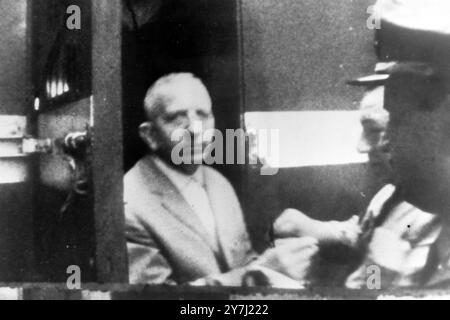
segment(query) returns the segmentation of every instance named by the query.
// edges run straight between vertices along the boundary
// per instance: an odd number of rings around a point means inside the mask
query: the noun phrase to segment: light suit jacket
[[[214,169],[204,166],[204,181],[215,217],[221,253],[215,253],[213,244],[201,222],[175,186],[157,167],[149,155],[142,159],[125,175],[124,185],[127,245],[128,249],[130,282],[154,284],[171,283],[185,283],[200,279],[200,284],[240,285],[245,268],[241,268],[249,263],[256,256],[252,250],[239,202],[232,187],[226,179]]]

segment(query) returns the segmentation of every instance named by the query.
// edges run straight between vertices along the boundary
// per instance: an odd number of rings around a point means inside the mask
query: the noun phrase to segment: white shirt
[[[394,202],[387,215],[379,226],[375,226],[375,221],[383,211],[386,204],[395,195],[396,187],[392,185],[385,185],[373,198],[361,223],[363,230],[372,233],[368,245],[368,251],[364,261],[358,269],[349,276],[345,285],[350,288],[361,288],[367,285],[367,280],[370,273],[366,267],[373,266],[381,267],[381,282],[388,286],[397,286],[397,287],[418,285],[418,275],[426,266],[429,253],[433,245],[438,238],[441,231],[441,224],[437,216],[419,209],[408,202],[399,200]]]
[[[211,238],[214,246],[218,251],[218,240],[215,220],[214,215],[209,198],[204,186],[204,179],[202,166],[199,167],[196,172],[192,175],[185,174],[180,171],[175,169],[168,165],[158,157],[154,157],[154,161],[156,165],[169,179],[175,186],[200,220]]]

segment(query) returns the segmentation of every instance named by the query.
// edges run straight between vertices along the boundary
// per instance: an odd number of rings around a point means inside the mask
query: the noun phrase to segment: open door
[[[68,268],[72,266],[79,267],[82,282],[109,283],[128,282],[123,210],[123,192],[121,94],[121,0],[78,0],[74,1],[54,0],[33,0],[29,3],[30,53],[34,97],[30,106],[30,122],[33,139],[29,139],[28,152],[33,153],[34,190],[34,247],[39,281],[66,282],[69,275]]]

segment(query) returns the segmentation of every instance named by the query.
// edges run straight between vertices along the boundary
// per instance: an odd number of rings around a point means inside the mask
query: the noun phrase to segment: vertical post
[[[100,283],[123,283],[128,281],[126,244],[124,232],[123,187],[122,107],[121,60],[121,0],[94,0],[92,4],[92,96],[91,107],[93,126],[93,162],[92,166],[94,186],[95,237],[96,271],[96,280]]]

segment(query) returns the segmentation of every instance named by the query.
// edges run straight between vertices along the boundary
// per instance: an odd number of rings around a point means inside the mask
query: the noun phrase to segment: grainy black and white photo
[[[342,299],[450,299],[450,59],[450,0],[0,0],[0,227],[0,300],[58,299],[87,300],[147,299],[151,300]],[[247,305],[218,308],[187,303],[173,312],[179,316],[271,315],[270,305]]]

